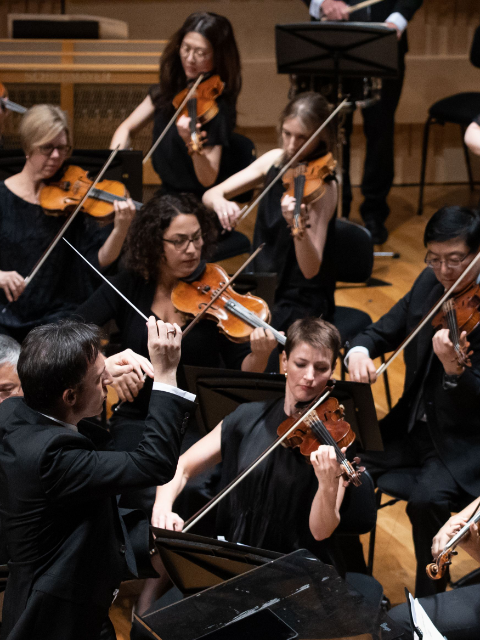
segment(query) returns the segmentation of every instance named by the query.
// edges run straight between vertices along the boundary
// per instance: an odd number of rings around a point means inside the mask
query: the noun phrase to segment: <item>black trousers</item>
[[[364,200],[360,208],[360,213],[364,221],[374,219],[383,223],[390,213],[387,198],[394,180],[394,149],[395,113],[400,99],[404,78],[404,58],[400,53],[399,68],[399,74],[398,78],[383,79],[380,100],[371,106],[362,109],[363,129],[366,141],[366,152],[361,189]],[[353,112],[346,114],[344,125],[345,135],[345,143],[343,147],[343,209],[342,213],[343,217],[348,217],[350,212],[352,197],[350,178],[350,139],[353,127]],[[344,89],[348,93],[348,80]]]
[[[420,599],[420,603],[441,634],[446,636],[450,640],[477,640],[480,636],[480,585],[473,585]],[[409,621],[409,613],[406,603],[393,608],[388,615],[403,627],[406,633],[407,640],[413,638]]]
[[[431,547],[433,537],[448,519],[453,511],[457,511],[468,505],[475,498],[461,488],[438,456],[431,440],[426,423],[417,422],[410,433],[403,437],[399,437],[384,441],[384,452],[368,452],[362,455],[362,462],[375,480],[390,469],[419,467],[420,471],[406,509],[407,513],[412,524],[412,531],[417,563],[415,590],[415,597],[428,596],[445,591],[448,577],[433,581],[426,575],[426,566],[432,562]],[[394,432],[393,425],[389,424],[390,433]]]

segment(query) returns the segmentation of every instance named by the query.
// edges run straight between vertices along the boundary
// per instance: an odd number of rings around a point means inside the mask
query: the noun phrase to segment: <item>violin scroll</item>
[[[447,570],[448,566],[452,564],[451,559],[452,554],[457,556],[458,552],[454,550],[448,550],[441,553],[437,558],[436,562],[430,563],[426,568],[426,572],[429,578],[433,580],[437,580],[443,577]]]

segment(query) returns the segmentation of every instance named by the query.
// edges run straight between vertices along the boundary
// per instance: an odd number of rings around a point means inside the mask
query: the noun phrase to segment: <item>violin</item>
[[[40,205],[47,215],[57,216],[68,215],[81,201],[94,182],[88,177],[88,172],[80,167],[73,165],[69,165],[59,179],[48,183],[40,191]],[[101,180],[91,191],[88,198],[82,206],[82,210],[105,224],[111,221],[114,216],[114,202],[127,200],[128,194],[125,185],[119,181],[111,180]],[[138,210],[142,207],[142,203],[134,201],[135,208]]]
[[[319,444],[333,445],[337,459],[343,470],[342,475],[356,486],[361,484],[359,473],[346,458],[341,448],[350,446],[355,441],[355,434],[351,428],[349,423],[344,420],[344,408],[335,397],[329,397],[313,411],[303,413],[308,413],[293,432],[281,443],[285,447],[297,447],[310,463],[310,454],[318,449]],[[292,427],[297,422],[302,419],[302,412],[297,412],[280,424],[277,430],[277,434],[280,438],[285,435]]]
[[[301,238],[308,227],[301,213],[301,205],[313,203],[322,197],[325,193],[325,181],[327,177],[331,175],[337,163],[330,152],[323,156],[307,162],[302,162],[290,169],[282,176],[282,180],[286,194],[295,198],[295,206],[291,231],[292,236]]]
[[[480,324],[480,285],[473,281],[472,283],[443,303],[441,310],[432,318],[432,325],[435,331],[442,329],[449,329],[449,335],[455,349],[459,365],[471,367],[471,362],[469,356],[472,353],[466,353],[464,349],[460,346],[460,337],[462,332],[465,331],[469,334]]]
[[[286,341],[285,337],[268,324],[270,317],[270,312],[267,304],[263,299],[248,293],[243,295],[238,293],[229,285],[229,277],[223,268],[216,264],[206,264],[202,272],[198,276],[195,272],[192,278],[181,280],[174,288],[171,295],[172,303],[177,311],[196,317],[212,299],[222,286],[224,290],[206,312],[205,316],[216,321],[220,330],[231,340],[235,342],[244,342],[249,340],[250,335],[256,327],[262,327],[271,331],[278,342],[283,345]]]
[[[471,524],[476,523],[480,521],[480,512],[473,515],[470,519],[450,540],[434,562],[426,566],[426,570],[427,574],[431,579],[436,580],[442,578],[445,574],[448,566],[452,564],[451,557],[457,555],[458,553],[455,549],[468,534]]]
[[[212,120],[218,113],[219,109],[216,100],[222,93],[225,85],[218,75],[213,75],[199,84],[194,94],[187,102],[187,104],[180,113],[177,119],[184,115],[190,117],[190,140],[187,145],[190,155],[202,152],[203,144],[201,137],[197,128],[197,124],[203,125]],[[176,95],[171,103],[177,110],[191,88],[187,87]]]
[[[8,99],[8,92],[5,86],[0,82],[0,106],[3,111],[6,109],[22,114],[24,114],[28,109]]]

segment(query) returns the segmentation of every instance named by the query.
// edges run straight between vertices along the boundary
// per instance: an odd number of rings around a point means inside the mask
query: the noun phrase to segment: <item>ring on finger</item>
[[[167,331],[167,335],[172,334],[173,334],[174,338],[176,335],[176,330],[174,329],[170,329],[168,330]]]

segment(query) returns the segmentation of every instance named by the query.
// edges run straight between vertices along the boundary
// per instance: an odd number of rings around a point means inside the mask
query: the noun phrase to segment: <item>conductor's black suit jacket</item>
[[[443,379],[444,370],[432,347],[433,327],[429,322],[404,350],[406,369],[404,392],[398,403],[382,422],[382,434],[385,443],[405,436],[423,382],[423,395],[429,431],[437,453],[461,487],[473,496],[480,496],[480,327],[474,329],[468,338],[473,352],[471,356],[472,367],[465,369],[455,388],[444,388]],[[425,269],[417,279],[412,288],[392,309],[377,322],[371,325],[350,343],[350,347],[363,346],[369,350],[370,357],[375,358],[396,349],[417,325],[444,293],[443,286],[439,283],[431,269]]]
[[[10,640],[96,638],[125,571],[129,546],[119,516],[115,496],[123,492],[169,482],[175,474],[182,437],[195,404],[169,392],[153,391],[143,440],[134,452],[101,451],[96,448],[90,438],[56,423],[29,408],[21,398],[8,399],[0,405],[0,509],[11,562],[5,597],[1,638]],[[49,623],[39,609],[51,605],[55,602],[55,612]],[[68,612],[77,606],[84,611],[83,622],[72,619]],[[63,618],[64,622],[61,630],[55,622]]]

